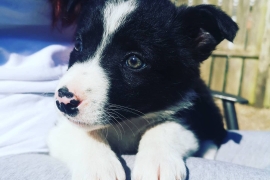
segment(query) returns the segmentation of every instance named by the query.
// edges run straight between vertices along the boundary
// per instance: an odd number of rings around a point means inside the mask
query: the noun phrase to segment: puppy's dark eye
[[[144,67],[145,65],[137,56],[133,55],[131,57],[130,55],[126,61],[126,66],[132,69],[139,69]]]
[[[82,42],[81,38],[76,38],[75,45],[74,44],[74,49],[79,52],[81,52],[83,48],[82,46]]]

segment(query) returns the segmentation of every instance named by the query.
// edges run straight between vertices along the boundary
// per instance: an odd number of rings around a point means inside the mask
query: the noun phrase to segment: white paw
[[[159,153],[157,149],[156,152],[139,152],[137,155],[132,174],[132,179],[135,180],[185,180],[186,176],[186,167],[182,157],[178,155],[180,154],[174,153]]]
[[[86,158],[84,162],[73,164],[72,169],[71,167],[72,173],[72,180],[124,180],[126,179],[124,170],[120,162],[115,156],[108,158],[108,156],[104,157],[96,157],[91,159],[86,162]]]

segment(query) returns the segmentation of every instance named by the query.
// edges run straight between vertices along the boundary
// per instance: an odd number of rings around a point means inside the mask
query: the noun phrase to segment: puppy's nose
[[[58,95],[56,97],[56,104],[59,110],[64,113],[72,117],[75,117],[79,112],[78,107],[80,103],[80,101],[76,99],[76,98],[73,93],[69,91],[66,87],[65,87],[58,89]]]
[[[58,95],[60,98],[64,97],[71,98],[75,95],[74,94],[70,92],[69,91],[66,87],[63,87],[58,90]]]

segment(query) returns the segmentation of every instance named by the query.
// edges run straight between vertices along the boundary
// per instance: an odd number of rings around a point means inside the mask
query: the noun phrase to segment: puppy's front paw
[[[163,153],[145,152],[139,152],[137,155],[132,175],[132,179],[135,180],[185,180],[186,176],[186,169],[185,164],[182,158],[177,154],[168,152],[167,154]]]
[[[72,169],[72,180],[125,180],[125,173],[123,168],[119,160],[114,156],[109,158],[107,157],[97,157],[91,158],[87,163],[85,158],[84,162],[83,162],[75,164],[74,165]]]

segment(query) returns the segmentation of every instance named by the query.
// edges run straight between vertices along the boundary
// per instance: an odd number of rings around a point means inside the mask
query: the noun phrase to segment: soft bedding
[[[46,144],[46,137],[49,130],[54,124],[55,119],[54,102],[52,95],[57,84],[58,80],[67,69],[66,63],[72,46],[72,34],[74,27],[61,31],[51,28],[51,14],[49,1],[45,0],[35,1],[37,0],[26,0],[22,1],[18,0],[0,0],[0,10],[1,14],[0,19],[0,156],[25,153],[30,152],[48,152]]]

